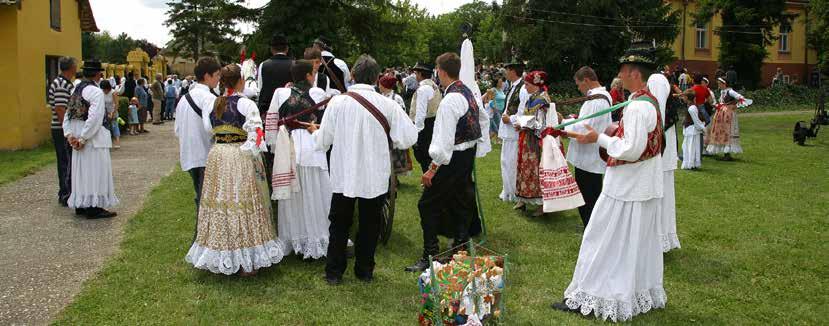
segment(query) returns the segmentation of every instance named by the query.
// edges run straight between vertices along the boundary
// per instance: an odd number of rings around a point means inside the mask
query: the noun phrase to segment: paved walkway
[[[56,199],[56,170],[53,164],[34,174],[12,183],[0,187],[0,277],[0,325],[17,324],[46,324],[69,303],[81,289],[83,282],[99,271],[105,261],[116,252],[122,238],[124,225],[142,206],[147,193],[172,171],[178,161],[178,144],[174,134],[172,121],[160,126],[147,125],[148,134],[122,138],[122,148],[111,152],[115,185],[121,204],[113,209],[120,214],[111,220],[88,220],[74,216],[73,210],[59,206]]]

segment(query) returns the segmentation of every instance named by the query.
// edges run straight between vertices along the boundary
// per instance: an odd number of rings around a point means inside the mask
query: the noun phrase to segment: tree
[[[257,31],[245,39],[244,44],[249,53],[256,51],[261,59],[269,56],[269,39],[276,33],[284,34],[289,43],[289,55],[300,58],[305,48],[311,46],[314,39],[321,35],[330,38],[335,55],[352,63],[361,53],[369,53],[382,65],[412,64],[428,55],[427,39],[431,33],[425,24],[428,18],[424,10],[414,5],[408,0],[400,0],[393,2],[385,0],[308,0],[304,1],[274,0],[263,8]]]
[[[240,32],[236,27],[238,22],[247,21],[255,21],[258,16],[255,10],[246,8],[230,0],[180,0],[166,3],[169,7],[167,14],[168,18],[164,21],[165,26],[169,27],[174,40],[172,44],[177,47],[177,51],[190,53],[195,61],[207,51],[213,51],[224,61],[232,61],[238,51],[238,43],[236,39]]]
[[[114,38],[110,33],[106,32],[95,33],[85,32],[82,35],[82,57],[84,60],[92,58],[108,63],[124,64],[128,53],[136,48],[141,48],[152,57],[158,53],[159,49],[155,44],[143,39],[139,40],[135,40],[123,33]]]
[[[720,37],[720,49],[719,60],[721,65],[727,69],[733,67],[738,74],[738,84],[752,89],[756,88],[761,80],[761,71],[762,63],[768,54],[765,46],[778,38],[774,34],[774,28],[784,22],[789,22],[795,17],[785,13],[785,0],[701,0],[699,10],[694,20],[697,23],[707,23],[718,13],[721,17],[724,25],[715,31]]]
[[[575,5],[565,1],[525,0],[505,0],[501,12],[501,24],[507,32],[507,47],[513,49],[520,60],[529,60],[529,68],[545,69],[553,81],[572,81],[572,75],[580,66],[587,65],[591,66],[605,82],[609,82],[618,72],[618,59],[634,39],[654,40],[660,48],[659,57],[664,64],[672,55],[670,48],[678,33],[679,14],[671,10],[669,3],[662,0],[637,0],[623,1],[584,0]]]
[[[809,7],[811,16],[805,19],[809,19],[809,32],[808,36],[810,45],[818,51],[818,60],[820,68],[825,74],[829,74],[829,1],[825,0],[814,0],[809,3]]]

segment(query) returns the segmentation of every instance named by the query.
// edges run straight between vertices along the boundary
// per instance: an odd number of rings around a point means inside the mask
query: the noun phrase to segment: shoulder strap
[[[343,94],[350,97],[356,101],[373,115],[381,125],[386,133],[388,144],[390,149],[392,149],[392,141],[390,137],[390,125],[388,121],[384,115],[371,103],[362,96],[354,92],[347,92]]]
[[[192,98],[190,93],[188,92],[185,96],[185,98],[190,106],[199,117],[202,117],[202,110],[197,106],[195,102]]]

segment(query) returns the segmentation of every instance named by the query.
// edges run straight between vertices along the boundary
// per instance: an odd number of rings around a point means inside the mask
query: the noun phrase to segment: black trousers
[[[469,232],[471,224],[475,218],[476,206],[471,175],[475,157],[476,147],[461,151],[455,151],[449,164],[441,166],[432,180],[432,186],[425,189],[418,203],[418,209],[420,214],[424,245],[423,258],[437,255],[439,251],[438,234],[454,234],[454,244],[458,245],[468,241],[470,236]],[[441,225],[451,230],[440,230]],[[444,219],[449,219],[451,224],[446,224]]]
[[[589,172],[576,168],[575,169],[575,179],[586,204],[578,208],[579,214],[585,227],[587,226],[594,207],[601,193],[602,189],[603,175]]]
[[[379,236],[383,207],[387,193],[371,199],[347,197],[340,193],[333,193],[329,218],[331,222],[329,229],[329,242],[327,254],[325,272],[328,277],[341,278],[347,268],[346,248],[350,230],[353,222],[355,203],[358,207],[359,224],[355,244],[355,261],[354,272],[357,277],[372,277],[375,264],[374,256]]]
[[[57,164],[58,184],[59,187],[58,196],[59,201],[63,203],[67,202],[71,194],[71,159],[72,151],[63,133],[63,129],[52,129],[51,131],[52,139],[56,155]]]
[[[424,120],[424,129],[419,132],[417,142],[413,147],[413,151],[415,158],[421,167],[422,173],[426,172],[432,160],[428,152],[431,143],[434,126],[435,118],[428,118]]]
[[[198,225],[199,209],[202,190],[203,181],[204,179],[205,167],[198,167],[192,168],[187,172],[190,174],[194,187],[195,193],[194,203],[195,201],[196,219],[196,226],[193,230],[198,230]],[[195,232],[194,233],[194,242],[195,240]]]

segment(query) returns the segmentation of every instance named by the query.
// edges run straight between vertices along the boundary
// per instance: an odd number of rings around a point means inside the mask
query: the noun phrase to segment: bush
[[[762,106],[772,106],[777,107],[803,105],[814,105],[819,99],[820,90],[815,88],[810,88],[805,86],[799,85],[784,84],[779,86],[774,87],[742,92],[744,96],[753,100],[755,105]]]
[[[126,131],[128,126],[129,116],[129,109],[128,111],[129,104],[129,100],[125,97],[118,97],[118,114],[121,119],[127,123],[124,125],[119,125],[120,130],[121,128],[122,133]]]

